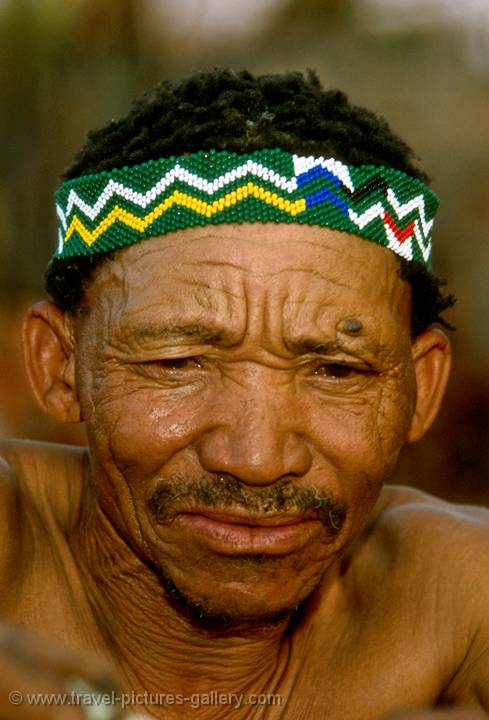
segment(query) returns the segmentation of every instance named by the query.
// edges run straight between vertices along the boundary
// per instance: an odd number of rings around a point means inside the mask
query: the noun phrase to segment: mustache
[[[329,492],[310,487],[299,488],[287,480],[281,480],[268,487],[251,488],[233,476],[221,474],[217,476],[207,475],[195,481],[175,476],[159,482],[147,501],[148,509],[158,524],[170,524],[178,513],[200,509],[217,509],[225,512],[240,509],[259,514],[275,514],[289,512],[319,519],[330,535],[334,536],[339,533],[344,523],[347,509],[345,504]]]

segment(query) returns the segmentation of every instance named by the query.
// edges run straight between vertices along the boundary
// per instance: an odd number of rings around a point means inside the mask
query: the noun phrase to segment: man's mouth
[[[198,515],[206,517],[217,522],[249,526],[252,527],[273,527],[293,525],[302,522],[313,519],[317,520],[317,516],[313,513],[305,514],[287,512],[279,513],[263,513],[241,512],[237,510],[229,511],[219,511],[214,509],[204,508],[192,508],[194,509],[185,511],[186,514]]]
[[[205,509],[196,509],[177,514],[172,524],[190,530],[194,538],[209,546],[214,552],[227,555],[262,554],[279,556],[296,551],[312,540],[314,536],[324,533],[324,528],[317,516],[300,515],[288,513],[270,515],[243,513],[226,513]]]
[[[314,488],[298,488],[287,481],[278,482],[269,488],[249,488],[234,477],[220,475],[217,479],[211,476],[189,482],[179,477],[160,482],[153,490],[147,501],[147,507],[154,521],[159,535],[173,535],[176,530],[184,543],[199,544],[218,554],[239,556],[248,555],[265,555],[280,556],[301,550],[304,546],[318,541],[332,543],[341,531],[346,515],[346,504],[325,491],[321,492]]]

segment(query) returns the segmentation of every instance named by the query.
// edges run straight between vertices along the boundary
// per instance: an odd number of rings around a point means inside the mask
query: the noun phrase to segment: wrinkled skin
[[[473,707],[489,706],[487,679],[487,596],[466,592],[481,576],[489,535],[486,511],[457,508],[409,489],[385,486],[404,444],[421,438],[437,413],[449,371],[449,344],[441,332],[431,329],[412,341],[410,334],[410,289],[398,276],[395,255],[362,239],[323,228],[258,224],[186,230],[126,248],[97,269],[80,310],[72,317],[45,303],[33,308],[25,324],[28,372],[39,403],[56,420],[86,423],[90,453],[5,444],[1,451],[21,484],[20,496],[37,508],[30,521],[38,550],[4,607],[3,617],[81,649],[92,648],[108,659],[124,688],[157,692],[280,692],[287,701],[283,707],[242,707],[236,717],[293,720],[379,718],[388,712],[458,701]],[[157,718],[187,717],[188,707],[148,708]],[[226,706],[191,710],[199,718],[230,717]]]
[[[163,570],[183,593],[215,614],[226,612],[243,619],[294,607],[309,594],[339,553],[358,534],[395,462],[409,430],[415,394],[409,327],[409,296],[406,286],[395,274],[395,257],[387,253],[386,267],[373,279],[363,268],[377,257],[378,248],[353,237],[349,254],[326,232],[318,243],[317,232],[305,227],[300,234],[286,226],[261,227],[252,225],[244,231],[223,227],[155,240],[130,248],[119,260],[102,270],[86,301],[91,310],[77,322],[76,334],[79,350],[78,380],[82,415],[86,419],[101,505],[144,558]],[[282,482],[330,493],[348,508],[343,529],[333,542],[319,522],[303,530],[310,535],[296,551],[266,558],[257,571],[254,561],[212,551],[179,519],[159,527],[147,512],[146,501],[158,482],[174,478],[189,485],[209,476],[231,475],[256,493]],[[219,342],[163,338],[164,326],[187,324],[214,328],[223,334]],[[341,332],[341,321],[352,316],[363,322],[364,330],[355,338]],[[309,352],[294,352],[293,344],[308,340]],[[320,345],[334,344],[335,349],[321,351]]]

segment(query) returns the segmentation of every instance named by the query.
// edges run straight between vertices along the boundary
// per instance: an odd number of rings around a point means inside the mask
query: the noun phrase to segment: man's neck
[[[107,640],[107,646],[129,690],[161,692],[163,687],[175,694],[207,693],[215,689],[225,693],[272,692],[287,667],[290,647],[288,632],[289,616],[276,624],[210,627],[196,621],[178,601],[171,598],[158,574],[131,549],[98,507],[90,521],[83,521],[71,539],[72,548],[77,558],[100,630]]]

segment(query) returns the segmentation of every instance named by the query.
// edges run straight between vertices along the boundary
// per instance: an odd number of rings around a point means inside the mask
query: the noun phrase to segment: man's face
[[[365,240],[332,230],[293,224],[249,224],[196,228],[148,240],[123,250],[98,269],[87,293],[86,308],[76,319],[77,377],[82,410],[87,427],[100,503],[130,544],[204,614],[254,620],[292,608],[312,592],[327,570],[361,529],[406,439],[416,397],[409,328],[409,287],[397,276],[395,255]]]

